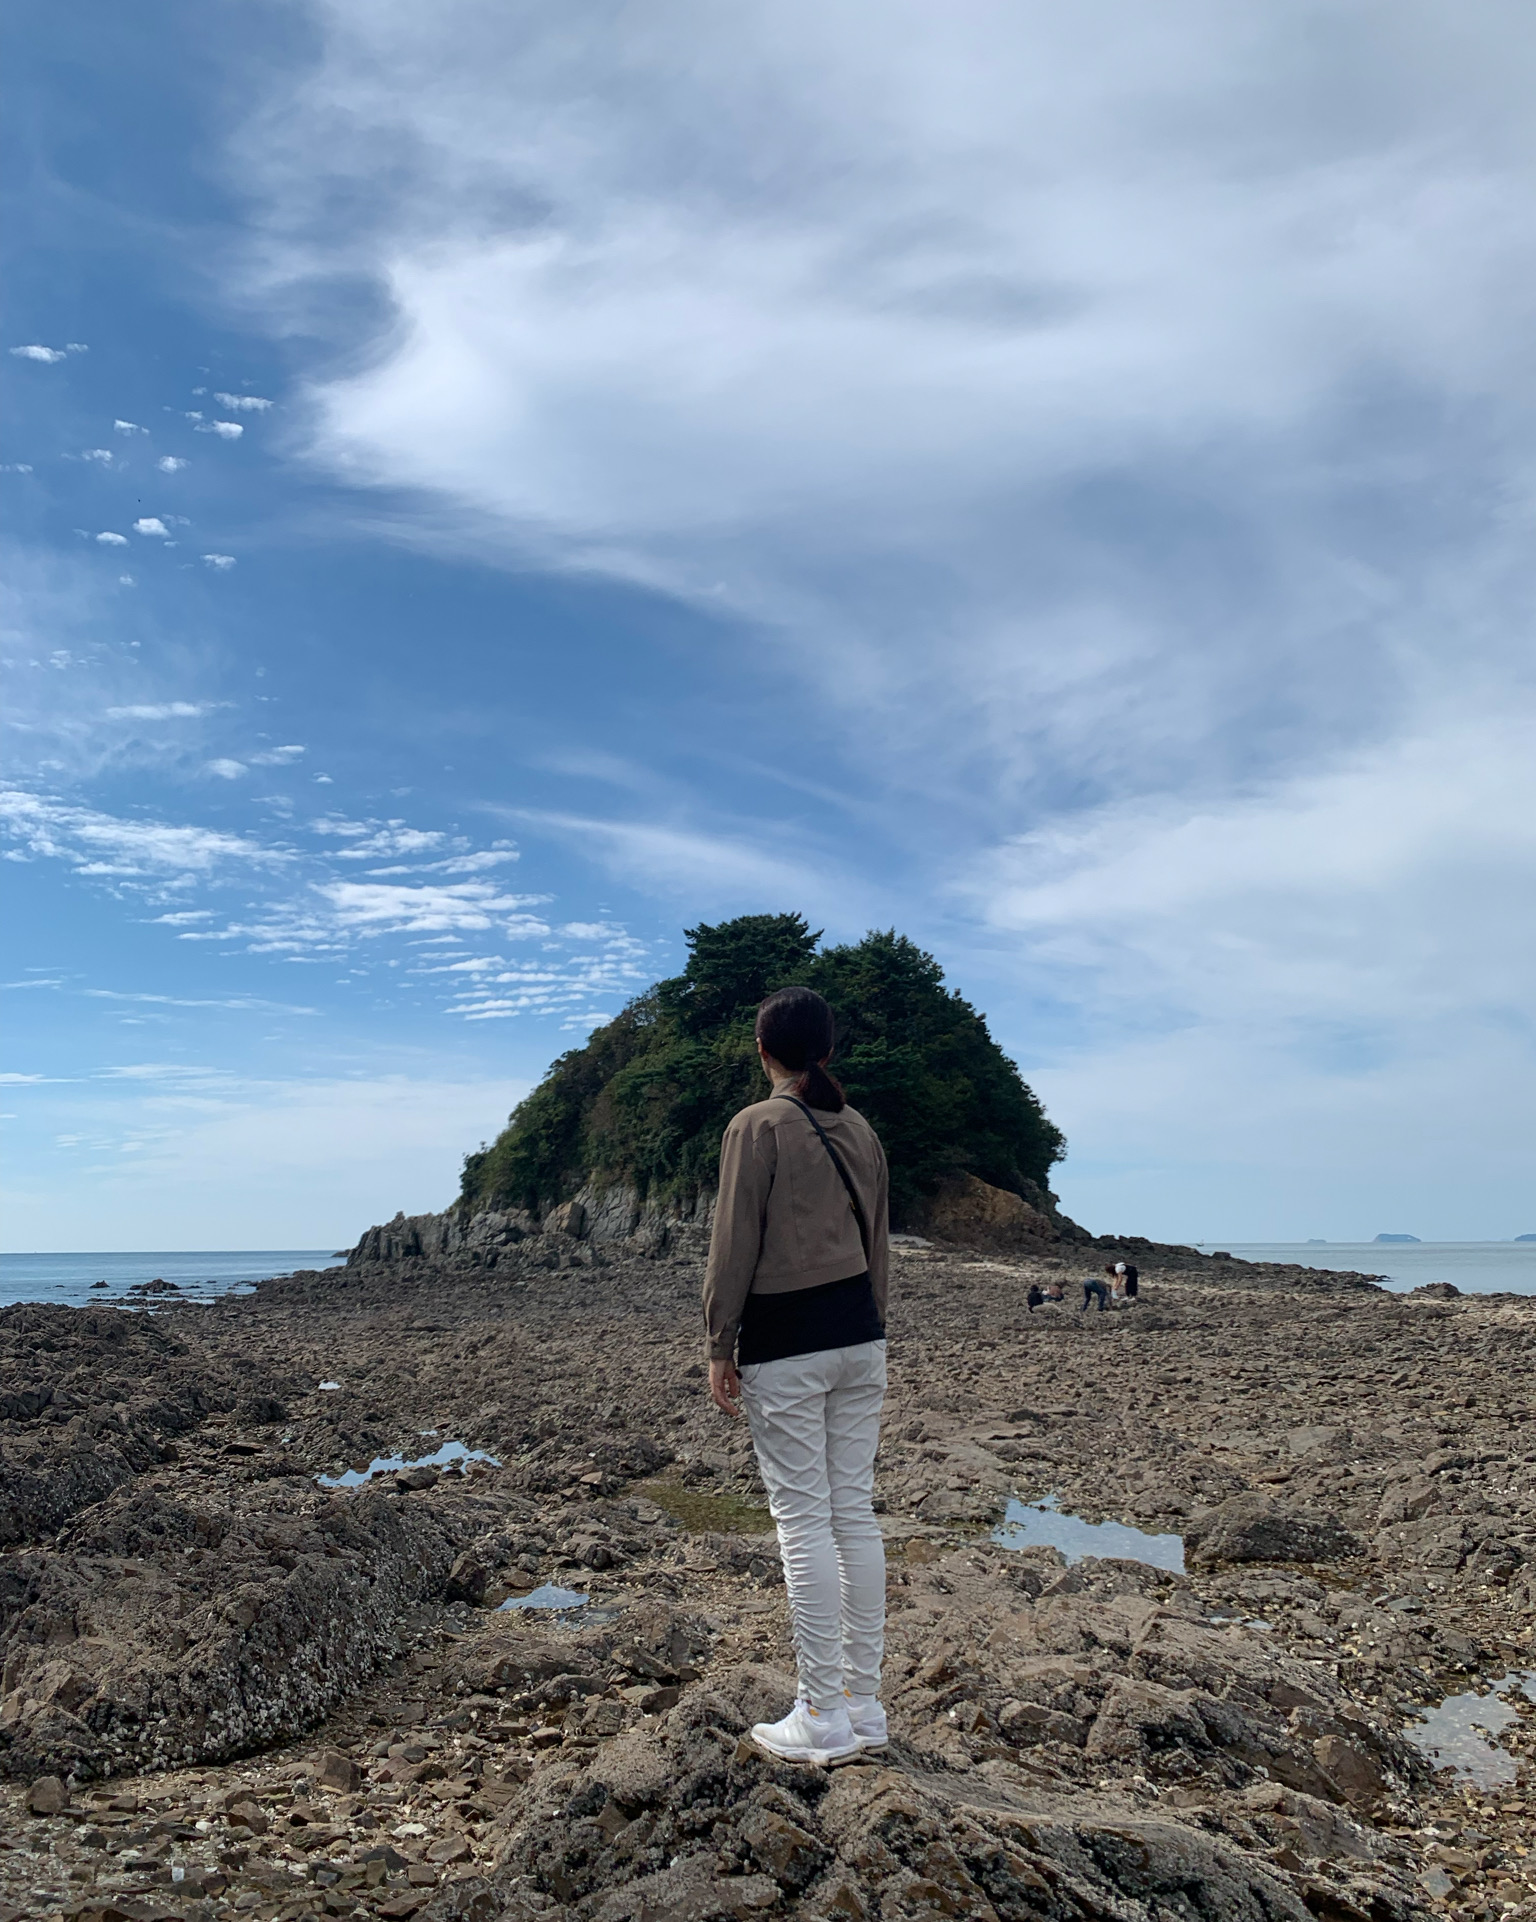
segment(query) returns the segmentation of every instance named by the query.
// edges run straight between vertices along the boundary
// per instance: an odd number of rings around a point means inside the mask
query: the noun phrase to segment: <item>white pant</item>
[[[885,1568],[883,1540],[872,1510],[873,1472],[886,1379],[884,1340],[742,1367],[742,1397],[780,1545],[802,1694],[820,1711],[841,1704],[844,1688],[856,1695],[877,1695],[883,1651]]]

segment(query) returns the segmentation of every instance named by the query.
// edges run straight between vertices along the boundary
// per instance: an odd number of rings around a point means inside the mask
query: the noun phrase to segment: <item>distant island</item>
[[[873,931],[855,944],[824,948],[801,914],[748,915],[683,931],[689,955],[682,975],[655,983],[577,1049],[558,1059],[490,1146],[465,1157],[459,1212],[465,1219],[485,1211],[522,1210],[541,1220],[557,1207],[581,1200],[584,1209],[609,1189],[624,1189],[640,1205],[691,1213],[697,1195],[713,1189],[723,1130],[733,1114],[766,1093],[753,1039],[755,1011],[767,992],[797,982],[824,993],[838,1014],[835,1071],[855,1106],[876,1126],[889,1156],[892,1226],[922,1230],[944,1185],[973,1178],[1036,1209],[1043,1230],[1059,1227],[1048,1174],[1065,1153],[1065,1141],[973,1005],[945,986],[938,961],[896,931]]]
[[[1388,1234],[1384,1233],[1374,1236],[1375,1243],[1408,1244],[1418,1244],[1421,1238],[1411,1234]]]
[[[1517,1242],[1536,1242],[1536,1233],[1528,1233],[1519,1235],[1513,1238]]]

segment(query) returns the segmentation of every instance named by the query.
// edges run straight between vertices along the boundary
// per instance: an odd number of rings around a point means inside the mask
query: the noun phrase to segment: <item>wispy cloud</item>
[[[172,701],[157,703],[142,703],[108,707],[105,712],[109,718],[154,721],[199,717],[211,711],[214,704]]]
[[[115,419],[113,423],[114,430],[125,437],[129,437],[147,434],[148,430],[144,427],[131,421],[123,419]]]
[[[136,520],[133,525],[136,533],[146,536],[170,537],[170,530],[161,518],[153,516],[145,516]]]
[[[118,547],[125,547],[129,545],[127,537],[114,531],[104,531],[96,534],[96,541],[100,544]]]
[[[156,463],[157,468],[162,472],[169,474],[175,473],[187,467],[189,463],[185,458],[167,455],[159,458]]]
[[[236,557],[222,553],[212,552],[205,554],[201,557],[205,563],[217,571],[226,571],[233,568],[237,564]]]
[[[205,762],[203,771],[207,774],[225,780],[239,779],[248,771],[245,763],[231,758],[221,757]]]
[[[223,440],[232,441],[240,438],[246,429],[240,423],[218,420],[213,421],[199,421],[194,428],[195,432],[212,434]]]
[[[12,346],[8,351],[16,357],[42,364],[55,364],[67,359],[66,350],[54,349],[38,343]]]
[[[543,903],[544,897],[506,894],[490,883],[472,882],[411,886],[365,881],[324,884],[318,891],[329,906],[337,926],[364,932],[480,932],[495,926],[526,937],[548,934],[548,923],[523,911]]]
[[[239,395],[226,392],[217,392],[215,397],[221,405],[232,411],[245,412],[264,412],[271,409],[274,403],[270,399],[252,395]]]
[[[13,788],[0,790],[0,826],[27,854],[64,860],[83,873],[128,878],[164,878],[175,875],[208,876],[227,866],[272,869],[292,860],[290,852],[216,829],[123,818]]]
[[[715,905],[810,907],[833,895],[844,910],[855,910],[866,890],[855,877],[835,872],[823,851],[785,827],[712,832],[698,827],[525,810],[518,816],[545,832],[577,843],[613,874],[652,892]]]

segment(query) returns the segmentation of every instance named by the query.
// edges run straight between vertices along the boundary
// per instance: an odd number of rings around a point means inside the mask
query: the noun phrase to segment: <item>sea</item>
[[[43,1302],[75,1305],[124,1299],[135,1285],[159,1279],[177,1284],[182,1299],[201,1302],[232,1291],[248,1288],[260,1280],[302,1269],[322,1269],[341,1265],[342,1256],[331,1249],[271,1251],[168,1251],[99,1253],[0,1253],[0,1307],[22,1302]]]
[[[134,1286],[157,1279],[176,1283],[182,1300],[200,1301],[253,1286],[257,1281],[301,1269],[324,1269],[341,1265],[342,1255],[330,1250],[228,1251],[223,1250],[95,1253],[0,1253],[0,1307],[19,1302],[84,1303],[128,1299]],[[1302,1243],[1200,1243],[1201,1252],[1224,1250],[1246,1261],[1288,1263],[1381,1276],[1388,1287],[1405,1292],[1426,1282],[1450,1281],[1465,1293],[1513,1293],[1536,1296],[1536,1242],[1478,1242],[1356,1243],[1311,1241]]]
[[[1404,1293],[1427,1283],[1450,1282],[1466,1294],[1507,1293],[1536,1296],[1536,1241],[1410,1242],[1371,1242],[1238,1243],[1195,1243],[1204,1254],[1222,1250],[1246,1261],[1286,1263],[1379,1276],[1390,1289]]]

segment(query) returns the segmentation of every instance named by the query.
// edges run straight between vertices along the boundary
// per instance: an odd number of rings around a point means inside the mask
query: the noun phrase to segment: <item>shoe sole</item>
[[[775,1759],[806,1764],[825,1765],[849,1759],[861,1752],[862,1745],[857,1742],[849,1746],[832,1749],[812,1749],[808,1747],[779,1748],[770,1745],[754,1734],[751,1739],[760,1750]]]
[[[865,1752],[883,1750],[889,1746],[889,1738],[888,1736],[879,1738],[865,1737],[857,1738],[859,1752]]]

